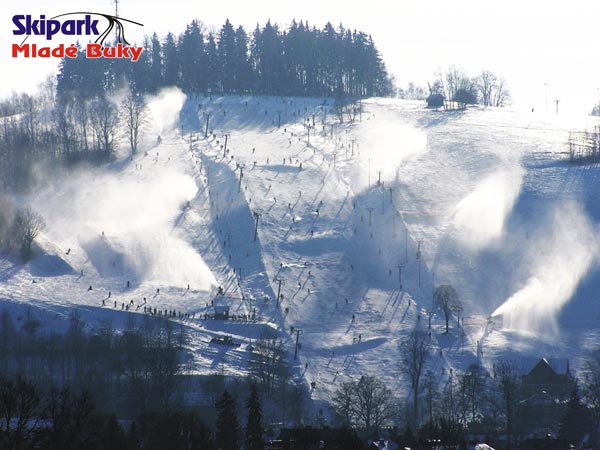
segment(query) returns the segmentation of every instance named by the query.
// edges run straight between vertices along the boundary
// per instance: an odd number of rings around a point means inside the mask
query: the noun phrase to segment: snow
[[[571,125],[589,126],[588,119],[566,123],[551,116],[475,108],[462,112],[430,111],[419,103],[387,99],[363,100],[362,121],[339,123],[330,111],[333,100],[250,96],[185,96],[171,89],[150,100],[153,122],[140,151],[130,159],[122,149],[118,160],[105,170],[83,170],[29,195],[26,201],[43,214],[49,226],[37,243],[35,260],[23,266],[11,259],[0,259],[0,306],[17,309],[30,304],[48,328],[55,328],[75,305],[92,324],[110,316],[118,326],[127,314],[139,313],[145,296],[148,306],[194,313],[196,318],[181,321],[192,333],[193,369],[198,374],[219,373],[243,375],[248,372],[248,345],[267,329],[276,329],[287,344],[295,376],[317,384],[311,395],[316,400],[329,400],[341,383],[368,373],[382,378],[398,397],[410,391],[399,369],[400,343],[415,326],[427,330],[433,284],[453,284],[464,304],[464,343],[453,316],[450,335],[444,334],[444,318],[438,311],[432,316],[432,355],[428,368],[442,378],[449,368],[464,369],[477,361],[477,341],[482,345],[481,363],[489,367],[499,358],[571,358],[571,367],[577,367],[586,350],[599,342],[595,324],[600,314],[595,298],[600,210],[597,166],[569,164],[565,147]],[[210,312],[219,285],[226,295],[214,303],[230,305],[230,314],[249,316],[255,308],[258,322],[198,319]],[[289,327],[301,328],[299,361],[292,361],[295,340]],[[231,335],[240,348],[209,343],[212,337]],[[136,307],[129,313],[119,310],[133,298]],[[213,135],[203,138],[207,114]],[[308,143],[306,119],[311,123],[316,118]],[[276,306],[280,279],[283,300]],[[227,150],[224,155],[224,135],[228,133]],[[422,259],[415,259],[419,241]],[[402,290],[397,276],[402,265]],[[277,128],[278,110],[283,124]]]

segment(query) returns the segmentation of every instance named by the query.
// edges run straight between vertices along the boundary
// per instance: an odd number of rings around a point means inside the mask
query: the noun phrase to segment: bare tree
[[[449,320],[453,311],[460,310],[460,305],[457,292],[452,285],[440,285],[435,289],[434,296],[434,301],[437,308],[441,309],[444,315],[445,321],[446,333],[449,333]]]
[[[484,106],[504,107],[509,102],[510,96],[504,79],[495,75],[495,74],[488,70],[482,70],[475,80],[475,85]]]
[[[377,430],[389,422],[394,418],[396,411],[395,404],[391,392],[379,378],[372,376],[363,376],[357,381],[351,381],[343,383],[334,396],[333,402],[337,412],[342,416],[346,424],[350,424],[365,428],[368,434]]]
[[[31,246],[33,242],[43,230],[45,227],[45,222],[42,216],[38,213],[26,207],[18,211],[12,225],[12,233],[11,233],[14,244],[20,249],[21,255],[24,261],[28,261],[31,257]]]
[[[494,365],[494,378],[496,381],[496,387],[500,394],[501,401],[496,404],[498,411],[505,417],[506,431],[509,441],[509,448],[512,448],[512,438],[514,430],[514,422],[515,414],[518,402],[518,394],[520,386],[520,378],[516,364],[510,361],[502,361]]]
[[[416,426],[418,419],[418,400],[420,389],[420,383],[425,365],[430,355],[431,348],[429,336],[423,330],[415,329],[401,345],[401,370],[409,379],[413,393],[413,421]]]
[[[490,71],[486,70],[482,70],[476,79],[476,85],[482,102],[484,106],[492,106],[492,102],[494,90],[494,88],[497,82],[496,76]]]
[[[123,101],[121,105],[121,111],[125,124],[125,133],[130,145],[130,147],[132,154],[136,153],[143,132],[149,121],[149,114],[147,105],[141,96],[132,94],[129,94]]]
[[[343,383],[337,391],[336,391],[332,400],[336,412],[341,416],[344,426],[352,426],[355,406],[355,381],[349,381]]]
[[[288,369],[286,357],[286,348],[283,342],[278,336],[276,330],[263,330],[259,338],[256,342],[254,346],[250,363],[253,373],[266,388],[266,393],[270,398],[274,393],[277,380],[284,382],[287,380]]]
[[[93,102],[90,110],[92,128],[96,139],[98,142],[104,157],[108,159],[112,154],[114,147],[114,140],[118,124],[118,110],[111,102],[104,97],[100,97]]]
[[[506,85],[506,81],[502,78],[499,78],[496,84],[496,87],[492,98],[492,102],[493,106],[500,107],[504,107],[509,103],[510,99],[510,94]]]
[[[2,425],[0,428],[0,447],[4,449],[16,449],[25,448],[27,441],[36,430],[36,417],[39,412],[40,399],[33,384],[19,377],[15,383],[8,380],[2,380],[0,383],[0,422]]]
[[[379,378],[372,376],[362,376],[358,382],[356,388],[356,396],[358,401],[356,413],[359,425],[363,425],[369,434],[370,433],[377,430],[388,422],[394,417],[395,411],[395,407],[391,391],[385,385]]]

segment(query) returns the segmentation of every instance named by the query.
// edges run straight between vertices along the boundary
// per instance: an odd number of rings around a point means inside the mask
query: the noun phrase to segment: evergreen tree
[[[217,447],[222,450],[238,450],[238,421],[236,411],[235,399],[225,390],[221,398],[216,402],[215,406],[217,410],[216,439]]]
[[[235,34],[233,26],[228,19],[227,19],[219,34],[218,50],[219,64],[219,78],[221,82],[222,92],[233,92],[237,91],[235,76],[236,51],[235,40]]]
[[[207,76],[207,87],[210,92],[218,92],[220,89],[219,81],[220,83],[219,74],[219,69],[220,65],[216,42],[212,33],[207,37],[206,52]]]
[[[263,437],[263,432],[261,422],[262,414],[261,407],[256,384],[254,382],[251,387],[250,396],[247,401],[246,406],[248,410],[248,418],[245,436],[245,450],[263,450],[265,445]]]
[[[173,33],[168,33],[162,46],[164,73],[164,86],[175,86],[179,84],[179,68],[180,64],[177,47]]]
[[[179,58],[181,66],[181,83],[182,87],[185,92],[203,92],[206,88],[206,57],[204,49],[204,41],[200,23],[194,19],[187,27],[186,30],[180,39],[180,49]]]
[[[239,26],[235,33],[235,39],[234,70],[235,82],[238,92],[249,92],[252,87],[252,80],[253,76],[252,69],[248,56],[248,37],[243,27]]]
[[[161,44],[156,33],[154,33],[151,39],[151,57],[150,66],[151,70],[150,77],[150,84],[149,86],[150,92],[156,92],[159,88],[163,86],[163,61],[161,48]]]
[[[569,399],[567,403],[567,408],[559,423],[559,437],[565,439],[571,444],[578,446],[586,433],[592,432],[594,427],[594,423],[592,415],[588,408],[581,401],[577,383],[575,383]]]

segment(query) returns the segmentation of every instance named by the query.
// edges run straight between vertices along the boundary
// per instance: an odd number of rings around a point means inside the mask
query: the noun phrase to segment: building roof
[[[544,366],[548,367],[554,371],[558,375],[565,375],[569,373],[569,360],[566,358],[526,358],[518,365],[522,374],[529,374],[535,370],[533,369],[539,370]]]

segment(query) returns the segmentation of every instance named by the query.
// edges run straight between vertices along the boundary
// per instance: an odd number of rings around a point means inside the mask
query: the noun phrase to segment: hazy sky
[[[395,76],[400,87],[412,80],[425,85],[437,68],[453,64],[461,66],[473,76],[483,67],[504,75],[511,89],[516,107],[544,110],[547,96],[549,110],[554,108],[553,99],[561,99],[560,112],[576,108],[588,111],[600,95],[600,57],[597,52],[600,32],[597,22],[600,11],[600,3],[588,0],[555,1],[519,0],[400,0],[392,1],[372,0],[364,2],[310,0],[289,1],[283,0],[252,1],[224,0],[198,2],[180,0],[121,0],[119,15],[143,23],[144,27],[127,27],[128,39],[140,41],[142,36],[156,31],[162,38],[169,30],[178,35],[193,18],[198,18],[209,28],[218,29],[227,17],[236,25],[243,25],[252,30],[258,21],[262,26],[268,18],[286,27],[293,18],[305,20],[321,28],[328,20],[337,26],[341,22],[345,27],[362,30],[372,35],[389,69]],[[0,16],[0,63],[2,67],[0,95],[29,89],[56,68],[56,61],[12,59],[10,55],[11,44],[20,41],[12,35],[12,16],[16,14],[53,15],[75,11],[114,12],[114,4],[109,0],[93,0],[84,3],[72,0],[56,0],[43,7],[38,0],[4,0]]]

